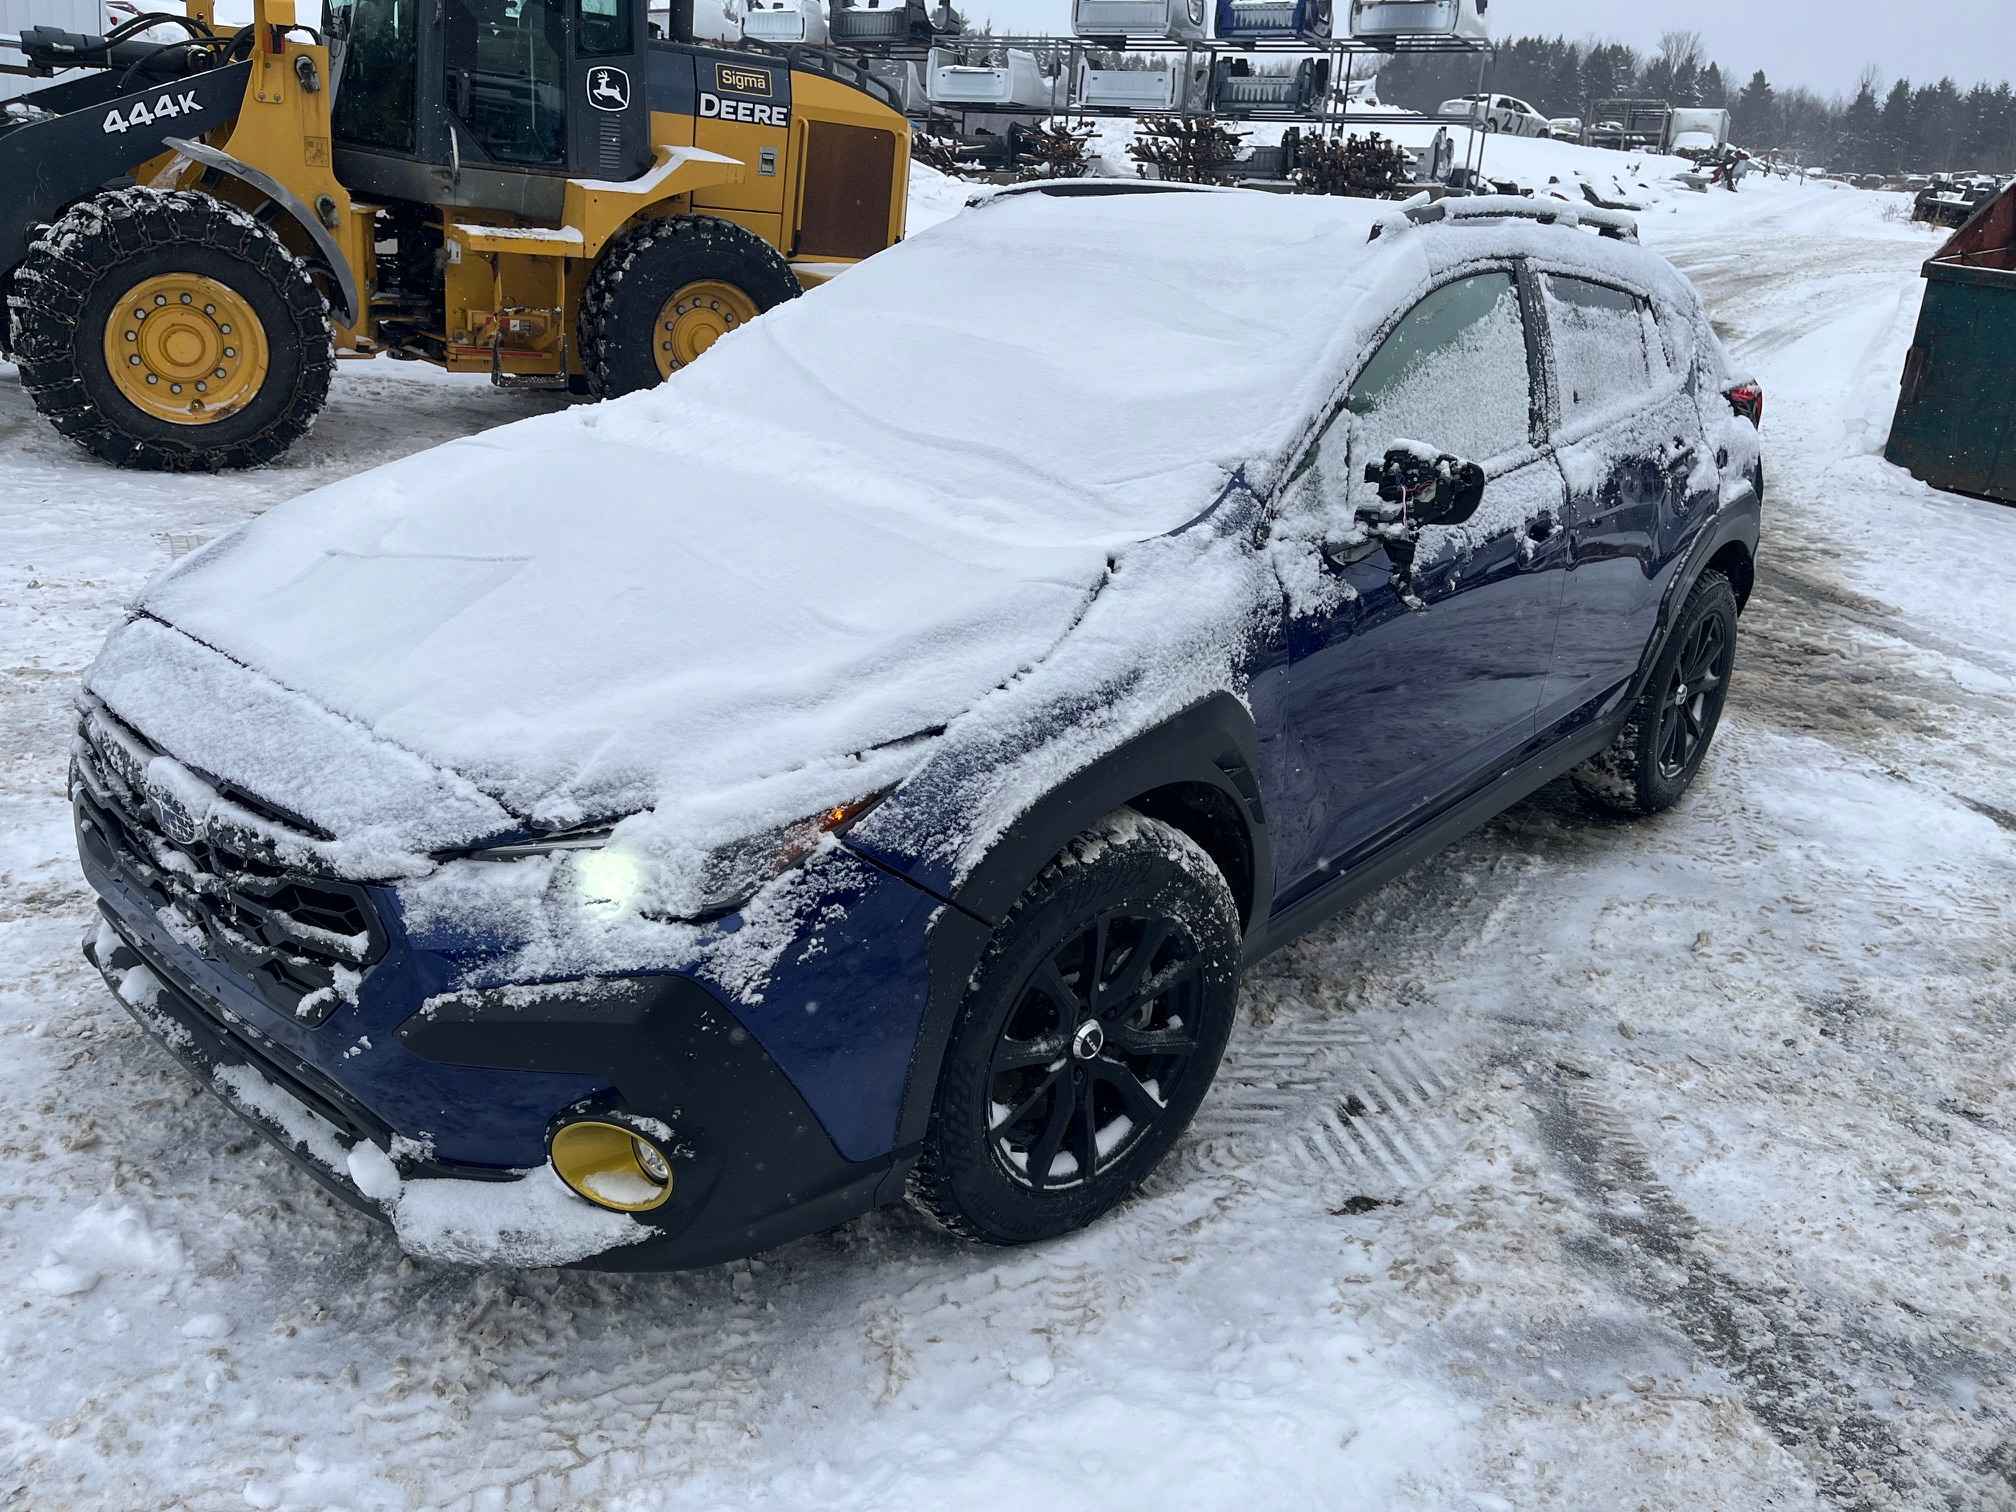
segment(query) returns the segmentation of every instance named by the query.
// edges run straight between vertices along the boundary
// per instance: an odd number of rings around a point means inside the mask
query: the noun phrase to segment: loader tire
[[[304,266],[270,230],[245,211],[201,193],[131,188],[104,192],[71,208],[32,247],[12,279],[12,336],[25,388],[39,411],[61,432],[103,460],[124,467],[172,471],[209,471],[258,465],[279,458],[308,428],[327,398],[334,360],[325,301]]]
[[[741,226],[714,217],[690,215],[646,221],[618,235],[603,252],[586,284],[579,317],[579,342],[589,389],[598,398],[614,398],[658,385],[722,337],[803,291],[789,264],[772,246]]]

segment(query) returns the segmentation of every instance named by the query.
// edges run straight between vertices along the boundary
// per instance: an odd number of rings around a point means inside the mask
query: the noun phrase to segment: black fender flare
[[[1130,740],[1058,785],[1008,826],[980,862],[959,883],[928,936],[928,992],[926,1013],[913,1053],[896,1133],[896,1149],[910,1152],[924,1136],[945,1050],[972,976],[998,925],[1039,872],[1072,838],[1115,809],[1150,798],[1159,791],[1210,789],[1212,811],[1237,818],[1247,858],[1244,877],[1230,878],[1249,939],[1264,926],[1272,893],[1272,858],[1258,780],[1258,733],[1249,709],[1229,693],[1219,691]],[[901,1160],[883,1197],[896,1196],[909,1162]]]
[[[1642,696],[1682,607],[1709,563],[1730,543],[1742,545],[1754,564],[1761,540],[1761,500],[1753,496],[1748,503],[1733,509],[1725,509],[1715,517],[1712,527],[1699,532],[1667,589],[1660,606],[1658,620],[1621,708],[1628,712]]]
[[[361,306],[355,272],[350,268],[340,248],[313,210],[272,176],[219,149],[185,138],[164,138],[164,146],[207,169],[235,178],[260,192],[287,213],[303,233],[308,236],[335,285],[334,312],[342,325],[355,325],[360,316]]]

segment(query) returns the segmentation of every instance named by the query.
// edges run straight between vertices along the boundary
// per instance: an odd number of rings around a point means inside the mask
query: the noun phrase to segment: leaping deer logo
[[[630,83],[627,73],[619,68],[602,66],[591,69],[588,80],[587,93],[592,105],[605,110],[622,110],[628,107],[630,96]]]

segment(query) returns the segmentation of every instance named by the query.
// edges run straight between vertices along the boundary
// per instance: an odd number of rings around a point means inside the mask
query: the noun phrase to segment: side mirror
[[[1480,465],[1416,444],[1402,444],[1388,449],[1382,462],[1368,463],[1363,477],[1378,490],[1379,505],[1361,506],[1355,513],[1370,529],[1389,530],[1396,526],[1410,531],[1470,512],[1484,488],[1485,476]]]
[[[1348,566],[1383,548],[1393,565],[1393,583],[1411,609],[1423,608],[1412,580],[1420,528],[1452,518],[1464,518],[1475,509],[1486,481],[1481,466],[1417,444],[1402,444],[1388,449],[1383,461],[1367,464],[1364,479],[1378,490],[1379,502],[1356,507],[1353,518],[1361,533],[1354,541],[1325,549],[1326,558],[1336,567]]]

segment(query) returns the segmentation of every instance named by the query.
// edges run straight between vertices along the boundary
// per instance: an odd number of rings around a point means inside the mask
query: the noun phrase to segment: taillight
[[[1760,385],[1751,383],[1740,385],[1728,391],[1727,397],[1737,415],[1747,419],[1760,428],[1764,407],[1764,393]]]

